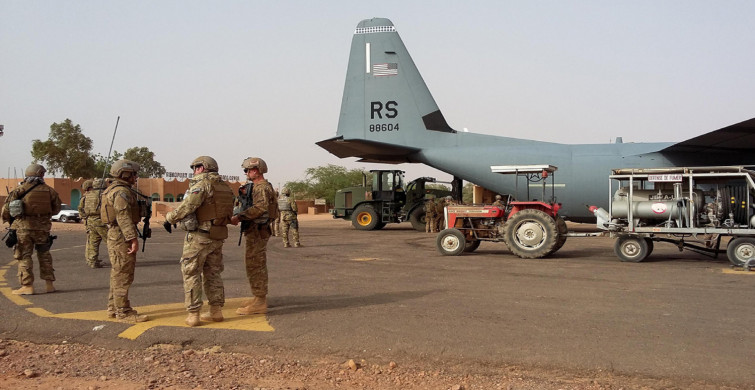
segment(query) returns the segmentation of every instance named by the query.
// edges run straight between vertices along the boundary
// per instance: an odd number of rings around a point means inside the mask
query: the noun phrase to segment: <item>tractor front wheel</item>
[[[464,234],[456,228],[449,228],[440,232],[436,238],[436,248],[442,255],[449,256],[456,256],[461,254],[465,251],[466,241]]]

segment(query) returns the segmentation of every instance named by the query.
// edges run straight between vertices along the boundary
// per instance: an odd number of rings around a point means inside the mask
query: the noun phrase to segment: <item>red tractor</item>
[[[435,245],[441,254],[451,256],[473,251],[479,247],[481,241],[504,242],[513,253],[521,258],[542,258],[558,251],[566,241],[568,231],[566,223],[558,214],[561,204],[555,202],[555,195],[552,191],[551,202],[535,201],[516,201],[510,197],[501,205],[450,205],[445,208],[446,228],[438,234]],[[527,179],[528,182],[543,182],[543,200],[545,196],[546,177],[552,177],[557,168],[549,165],[531,165],[529,166],[509,166],[491,167],[495,172],[513,174]]]

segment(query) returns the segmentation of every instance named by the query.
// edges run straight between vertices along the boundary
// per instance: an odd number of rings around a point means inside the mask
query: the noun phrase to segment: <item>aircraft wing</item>
[[[342,136],[338,136],[315,143],[321,147],[340,158],[353,157],[357,157],[361,158],[360,162],[368,162],[396,164],[410,162],[409,156],[421,150],[416,148],[359,139],[344,140]]]
[[[675,144],[661,150],[660,152],[705,153],[717,153],[736,152],[755,151],[755,118],[748,120],[719,129]]]

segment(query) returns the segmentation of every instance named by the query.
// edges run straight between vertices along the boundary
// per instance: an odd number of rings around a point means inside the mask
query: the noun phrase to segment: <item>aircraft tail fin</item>
[[[395,163],[412,161],[411,155],[434,140],[432,134],[457,132],[448,125],[391,21],[384,18],[374,18],[361,21],[354,32],[336,137],[316,143],[338,157],[360,157],[366,161]]]

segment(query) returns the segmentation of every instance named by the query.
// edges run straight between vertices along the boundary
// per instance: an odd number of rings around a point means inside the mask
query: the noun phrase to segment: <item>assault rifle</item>
[[[150,226],[150,222],[152,211],[152,201],[151,197],[149,197],[132,188],[131,190],[139,197],[143,198],[136,201],[140,209],[140,214],[142,212],[146,215],[143,220],[143,228],[140,233],[137,226],[137,233],[143,241],[142,246],[142,252],[144,252],[146,245],[147,238],[151,238],[152,230]]]
[[[239,188],[238,204],[237,209],[233,214],[236,215],[253,206],[253,202],[252,192],[253,188],[253,182],[249,182]],[[240,247],[243,236],[243,233],[249,228],[253,221],[249,220],[244,220],[246,221],[241,221],[240,228],[240,234],[238,244]]]

